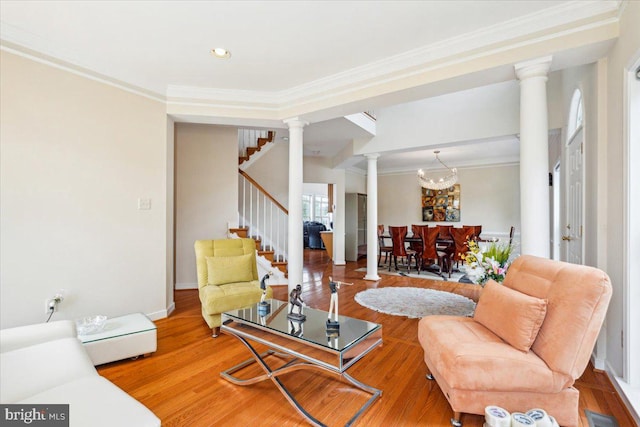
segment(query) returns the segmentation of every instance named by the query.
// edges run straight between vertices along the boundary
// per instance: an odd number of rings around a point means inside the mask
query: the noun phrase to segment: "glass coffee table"
[[[303,314],[307,317],[304,322],[288,319],[289,303],[273,299],[266,301],[268,305],[266,312],[256,304],[244,308],[223,313],[221,331],[238,339],[248,348],[253,357],[221,373],[222,378],[236,385],[250,385],[270,378],[293,407],[313,425],[325,426],[304,409],[284,386],[278,377],[286,373],[302,369],[316,369],[336,374],[358,388],[372,395],[369,399],[354,415],[346,425],[350,425],[381,395],[382,391],[359,382],[345,372],[372,350],[382,344],[382,325],[343,316],[339,316],[339,331],[327,330],[326,324],[328,313],[320,310],[304,307]],[[249,379],[241,379],[231,375],[253,363],[258,363],[265,373]],[[273,354],[290,360],[282,366],[272,369],[264,359]],[[266,352],[258,353],[251,343],[259,343],[269,348]]]

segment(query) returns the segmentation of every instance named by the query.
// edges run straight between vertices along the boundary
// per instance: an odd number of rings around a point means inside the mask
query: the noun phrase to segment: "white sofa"
[[[161,426],[160,419],[147,408],[108,380],[99,375],[83,346],[77,338],[75,323],[69,320],[59,321],[0,330],[0,404],[69,404],[69,414],[70,426],[81,427],[87,426],[98,427],[129,426],[142,427]]]

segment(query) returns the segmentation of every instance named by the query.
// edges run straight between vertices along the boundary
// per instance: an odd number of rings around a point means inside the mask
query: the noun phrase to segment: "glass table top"
[[[122,336],[140,333],[155,330],[156,326],[147,316],[141,313],[134,313],[132,314],[110,318],[106,320],[104,328],[102,331],[85,335],[77,335],[83,344],[110,339]]]
[[[340,315],[338,319],[339,323],[339,334],[332,334],[327,331],[326,324],[328,313],[324,311],[307,307],[303,307],[302,314],[306,315],[306,321],[300,322],[287,318],[290,308],[290,303],[272,299],[266,301],[268,305],[268,313],[261,315],[257,303],[246,308],[225,312],[223,316],[237,321],[259,327],[284,336],[296,337],[318,346],[342,352],[369,335],[381,329],[381,325]],[[293,313],[298,313],[297,306]]]

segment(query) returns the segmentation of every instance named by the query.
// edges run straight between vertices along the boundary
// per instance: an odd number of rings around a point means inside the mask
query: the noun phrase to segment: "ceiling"
[[[255,101],[255,105],[312,94],[317,100],[330,87],[357,81],[361,83],[377,77],[376,73],[394,73],[401,67],[410,70],[412,58],[433,55],[457,44],[471,44],[482,37],[497,37],[508,30],[516,37],[518,29],[534,22],[540,32],[550,19],[539,18],[563,16],[565,8],[580,12],[591,4],[614,4],[609,9],[619,8],[619,1],[600,0],[579,2],[585,8],[576,8],[577,1],[552,0],[414,1],[99,1],[21,1],[1,0],[0,5],[2,49],[41,58],[86,72],[160,100],[169,100],[177,93],[198,97],[213,93],[219,98]],[[305,129],[305,151],[307,155],[334,156],[352,139],[368,136],[360,129],[335,114],[332,119],[312,124]],[[461,164],[489,149],[503,148],[508,158],[517,158],[517,147],[513,140],[471,142],[450,156],[458,156]],[[422,154],[398,153],[381,160],[381,168],[393,169],[420,162],[432,156],[431,149]],[[231,50],[231,58],[223,61],[208,53],[217,46]],[[395,96],[393,103],[403,102],[403,96]]]

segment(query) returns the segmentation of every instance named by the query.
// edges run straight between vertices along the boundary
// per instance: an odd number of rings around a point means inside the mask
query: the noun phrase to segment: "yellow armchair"
[[[243,238],[239,239],[199,240],[194,243],[196,259],[198,285],[203,317],[213,332],[213,337],[218,337],[221,323],[221,316],[223,312],[243,307],[260,301],[262,294],[258,274],[256,259],[256,248],[254,239]],[[267,298],[272,298],[272,289],[267,286]]]

